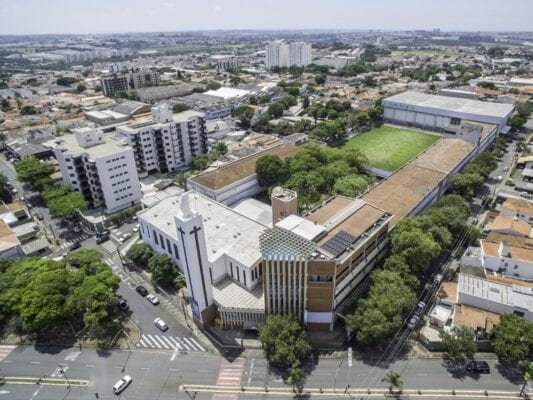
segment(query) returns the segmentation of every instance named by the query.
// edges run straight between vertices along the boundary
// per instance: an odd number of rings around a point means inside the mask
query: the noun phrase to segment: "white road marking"
[[[148,335],[146,336],[152,340],[150,341],[153,341],[155,345],[156,346],[160,349],[162,348],[160,344],[150,335]]]
[[[161,339],[165,341],[170,347],[172,350],[175,347],[172,342],[170,342],[168,338],[164,336],[162,336]]]
[[[253,369],[255,358],[252,358],[251,365],[250,363],[250,368],[248,374],[249,375],[248,380],[248,385],[249,387],[251,382]]]
[[[169,337],[170,341],[172,341],[174,345],[174,348],[181,350],[183,349],[181,345],[178,341],[171,337]]]
[[[40,361],[32,361],[29,363],[34,364],[40,364]]]
[[[77,357],[81,354],[81,351],[73,351],[69,353],[65,358],[66,361],[75,361]]]
[[[95,365],[90,364],[86,364],[86,367],[94,367]]]
[[[191,341],[202,351],[206,351],[194,338],[190,338]]]
[[[174,361],[176,358],[178,353],[178,349],[176,347],[170,359],[172,361]]]
[[[171,348],[162,340],[160,336],[156,335],[154,335],[156,340],[166,349],[167,349]]]

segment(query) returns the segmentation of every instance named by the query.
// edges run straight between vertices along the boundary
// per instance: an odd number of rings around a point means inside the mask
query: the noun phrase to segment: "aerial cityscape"
[[[533,3],[527,0],[452,0],[438,4],[421,0],[247,2],[102,0],[0,0],[0,400],[178,399],[193,400],[311,399],[496,399],[533,398],[533,24]]]

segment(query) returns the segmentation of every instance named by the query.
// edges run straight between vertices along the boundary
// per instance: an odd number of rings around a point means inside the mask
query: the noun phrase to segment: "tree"
[[[282,103],[278,101],[278,102],[275,103],[269,106],[268,111],[268,113],[277,119],[281,117],[283,115],[284,107]]]
[[[395,254],[401,254],[412,269],[416,274],[422,273],[428,268],[431,261],[440,253],[441,249],[440,245],[430,236],[426,235],[420,228],[415,228],[415,229],[403,231],[393,232],[392,237],[392,252]]]
[[[324,141],[329,142],[339,139],[345,135],[345,131],[343,125],[338,121],[324,121],[320,122],[312,132],[315,136]]]
[[[524,116],[520,115],[513,115],[509,120],[509,125],[512,129],[515,132],[520,131],[525,123],[527,122],[527,120]]]
[[[440,332],[439,335],[445,347],[448,356],[456,361],[464,358],[471,359],[474,355],[476,350],[475,337],[474,331],[472,329],[465,327],[458,327],[456,326],[452,328],[450,333],[444,332]]]
[[[234,87],[238,86],[242,81],[242,79],[237,75],[231,75],[230,79],[230,84]]]
[[[127,252],[125,256],[135,264],[144,269],[146,269],[150,260],[154,254],[150,246],[144,243],[134,243]]]
[[[520,362],[533,359],[533,322],[528,321],[518,315],[512,314],[505,314],[501,316],[500,323],[494,327],[493,333],[495,337],[493,342],[495,352],[501,360],[505,363],[517,366]]]
[[[303,387],[303,383],[305,378],[305,371],[301,368],[301,364],[299,360],[292,364],[289,370],[288,375],[287,383],[292,385],[293,391],[296,393],[301,391]]]
[[[314,77],[316,84],[320,86],[321,85],[325,83],[327,78],[327,75],[322,73],[318,73],[320,74],[316,74]]]
[[[5,112],[6,112],[10,111],[12,107],[7,99],[2,99],[0,105],[0,111]]]
[[[33,106],[27,105],[25,105],[21,107],[20,111],[20,115],[34,115],[38,113],[35,107]]]
[[[226,144],[222,141],[221,141],[216,144],[215,149],[219,154],[225,154],[228,152],[228,148]]]
[[[31,184],[34,189],[41,192],[46,188],[50,186],[52,182],[51,177],[55,170],[54,166],[45,162],[40,162],[37,158],[30,156],[18,162],[15,167],[17,174],[17,180]]]
[[[412,290],[416,292],[419,289],[420,283],[419,279],[413,273],[409,265],[405,260],[403,256],[396,254],[392,254],[384,261],[383,269],[396,272],[401,278],[404,283]]]
[[[259,340],[261,341],[266,358],[271,362],[277,362],[289,365],[293,365],[298,361],[307,356],[312,349],[309,343],[304,330],[296,319],[292,316],[282,315],[277,315],[269,315],[259,332]]]
[[[529,362],[526,367],[524,373],[523,377],[524,379],[524,383],[521,389],[520,393],[521,397],[523,394],[528,381],[532,381],[533,379],[533,362]]]
[[[77,82],[78,81],[76,78],[70,77],[62,77],[64,76],[60,77],[56,80],[56,84],[62,86],[69,86],[72,84]]]
[[[267,188],[283,182],[287,178],[288,174],[287,166],[278,156],[274,155],[266,155],[259,158],[256,162],[256,168],[257,178],[260,185]]]
[[[174,285],[174,280],[178,273],[177,269],[174,263],[170,257],[165,254],[152,256],[148,263],[149,269],[151,273],[151,279],[153,284],[162,286],[166,288],[172,288]]]
[[[11,198],[11,192],[8,186],[7,187],[8,181],[8,180],[6,176],[1,173],[0,174],[0,200],[8,202]]]
[[[179,290],[185,287],[186,287],[186,281],[184,275],[180,273],[178,273],[174,280],[174,284],[177,290]]]
[[[302,106],[305,111],[310,105],[309,97],[307,96],[303,96],[302,101]]]
[[[209,165],[210,163],[208,157],[205,155],[198,155],[200,156],[191,157],[189,161],[189,165],[193,170],[198,171],[202,171],[206,169]]]
[[[79,93],[84,92],[87,88],[85,84],[81,84],[81,83],[77,85],[77,90]]]
[[[61,218],[68,218],[72,217],[78,213],[76,212],[83,212],[88,208],[88,204],[84,197],[81,193],[73,191],[67,195],[62,197],[56,198],[47,203],[50,212],[54,217]]]
[[[172,110],[173,113],[179,113],[185,111],[189,109],[189,107],[187,104],[180,102],[178,102],[173,105]]]
[[[388,339],[402,326],[404,316],[410,312],[416,301],[416,295],[403,281],[400,274],[395,271],[385,270],[381,270],[374,273],[372,277],[373,281],[367,298],[360,300],[357,309],[353,314],[349,314],[346,319],[346,326],[348,331],[354,333],[357,341],[362,344],[378,343]]]
[[[210,81],[206,86],[206,90],[217,90],[221,88],[223,86],[218,82],[214,81]]]
[[[368,186],[367,181],[361,176],[351,174],[346,176],[338,178],[335,183],[333,187],[333,192],[338,194],[350,197],[356,197],[360,194],[364,192]]]
[[[401,379],[401,375],[398,373],[394,371],[390,371],[382,378],[382,382],[385,382],[389,384],[389,391],[392,392],[393,388],[397,388],[401,390],[403,386],[403,382]]]
[[[247,105],[242,105],[235,108],[232,113],[232,116],[239,119],[241,124],[242,128],[246,129],[250,127],[251,121],[254,115],[254,109],[251,107]]]
[[[477,190],[483,183],[484,179],[481,175],[474,173],[462,173],[458,174],[451,179],[451,188],[453,192],[465,197],[469,198],[473,196]]]

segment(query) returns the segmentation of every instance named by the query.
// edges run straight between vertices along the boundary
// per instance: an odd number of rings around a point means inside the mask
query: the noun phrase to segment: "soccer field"
[[[441,138],[439,135],[426,133],[418,131],[383,125],[370,131],[358,135],[352,138],[340,147],[346,149],[358,149],[368,158],[370,166],[382,169],[389,171],[393,171],[399,168],[418,154]]]

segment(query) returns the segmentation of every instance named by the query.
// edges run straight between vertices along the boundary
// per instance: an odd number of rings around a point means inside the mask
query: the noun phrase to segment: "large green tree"
[[[51,215],[58,218],[69,218],[75,216],[79,212],[85,211],[88,207],[88,203],[80,192],[70,191],[69,193],[59,196],[54,197],[47,202],[48,207]]]
[[[465,327],[453,327],[450,333],[444,332],[440,332],[440,337],[443,343],[446,348],[446,352],[449,357],[455,360],[461,360],[465,358],[469,359],[473,357],[476,351],[475,336],[474,332],[472,329]]]
[[[533,361],[533,323],[515,314],[505,314],[501,316],[500,323],[494,327],[494,349],[500,360],[508,364],[517,365],[522,361]]]
[[[432,260],[440,253],[441,249],[440,245],[430,236],[426,235],[420,228],[413,229],[400,232],[393,232],[392,237],[392,253],[402,255],[415,273],[422,273],[428,268]]]
[[[32,156],[20,160],[16,165],[15,169],[17,173],[17,180],[31,184],[34,189],[41,192],[52,184],[51,175],[55,172],[55,167],[49,163],[43,162]]]
[[[173,113],[179,113],[185,111],[189,109],[189,107],[186,103],[180,102],[178,102],[173,105],[172,110]]]
[[[259,158],[256,162],[256,168],[257,178],[260,185],[267,188],[280,183],[284,182],[288,175],[287,165],[276,155],[266,155]]]
[[[357,196],[366,190],[369,185],[364,177],[350,174],[343,177],[337,179],[333,187],[334,193],[340,194],[346,196],[353,197]]]
[[[271,362],[277,362],[292,366],[293,365],[307,356],[312,349],[309,343],[304,330],[297,320],[293,316],[279,315],[269,315],[259,332],[259,340],[261,341],[266,358]]]
[[[150,258],[148,265],[151,275],[152,283],[166,288],[172,288],[175,286],[174,281],[178,274],[177,268],[171,258],[165,254],[157,255]]]
[[[242,105],[235,108],[232,113],[232,116],[236,118],[240,121],[242,127],[246,129],[250,127],[252,118],[253,118],[254,114],[254,109],[251,107],[247,105]]]

